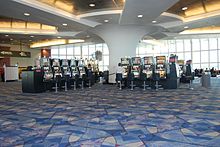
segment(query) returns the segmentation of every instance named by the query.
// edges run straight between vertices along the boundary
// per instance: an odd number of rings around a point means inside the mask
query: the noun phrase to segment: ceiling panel
[[[98,11],[106,9],[122,9],[124,4],[124,0],[36,0],[43,3],[44,3],[53,7],[55,7],[71,13],[77,15],[90,12]],[[94,4],[96,6],[91,7],[90,4]]]

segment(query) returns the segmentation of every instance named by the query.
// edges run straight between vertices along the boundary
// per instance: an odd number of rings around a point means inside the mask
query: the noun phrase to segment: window
[[[84,59],[88,59],[89,57],[89,50],[88,45],[83,45],[82,48],[82,58]]]
[[[190,51],[191,53],[191,40],[184,40],[184,51]]]
[[[184,53],[178,53],[177,52],[178,60],[184,60]]]
[[[176,47],[175,40],[171,40],[168,42],[169,52],[171,53],[175,53],[176,51]]]
[[[177,52],[183,52],[184,49],[183,44],[183,40],[177,40],[176,43],[176,48]]]
[[[218,56],[217,52],[218,54],[217,50],[213,50],[211,51],[210,52],[210,62],[217,62],[218,60]]]
[[[193,62],[194,63],[200,63],[200,52],[193,52],[193,60],[192,58]]]
[[[208,39],[203,39],[199,40],[201,41],[201,50],[209,50],[209,46]]]
[[[199,39],[192,39],[192,51],[200,51],[200,43]]]
[[[205,63],[209,62],[209,51],[202,51],[201,54],[201,63],[207,62]]]
[[[103,53],[104,55],[108,55],[109,54],[109,50],[107,44],[103,44]]]
[[[137,50],[137,55],[141,57],[153,55],[154,57],[158,55],[161,55],[168,56],[171,54],[175,54],[177,55],[179,60],[183,60],[187,61],[188,60],[192,60],[193,64],[193,67],[198,68],[204,68],[215,67],[218,69],[220,66],[220,38],[204,38],[200,39],[186,39],[180,40],[182,39],[174,40],[169,40],[161,41],[164,46],[160,46],[154,45],[150,47],[152,48],[148,47],[151,45],[147,44],[146,47],[151,49],[147,49],[147,52],[143,52],[143,50],[140,54],[140,47],[144,45],[141,42],[137,48],[139,52]]]
[[[71,59],[75,58],[77,59],[81,59],[82,56],[83,58],[84,59],[89,59],[94,58],[94,55],[95,51],[100,51],[103,53],[102,60],[103,61],[99,61],[99,70],[102,71],[108,69],[109,63],[109,53],[108,48],[106,44],[102,44],[100,43],[98,44],[93,44],[89,45],[85,44],[74,44],[76,45],[71,44],[58,46],[52,46],[51,49],[51,56],[52,58],[67,59]],[[93,55],[91,55],[92,53]]]
[[[75,46],[74,49],[74,55],[77,56],[77,55],[80,56],[81,54],[81,46]]]
[[[73,56],[74,54],[74,52],[73,45],[67,45],[67,55],[69,56]]]
[[[217,42],[217,38],[210,38],[209,40],[209,44],[210,50],[214,50],[218,49],[217,44],[218,46]]]
[[[51,46],[51,54],[54,55],[58,55],[59,54],[59,50],[57,46],[53,46],[52,48]]]
[[[95,52],[95,45],[89,45],[89,54],[90,56],[94,56]]]

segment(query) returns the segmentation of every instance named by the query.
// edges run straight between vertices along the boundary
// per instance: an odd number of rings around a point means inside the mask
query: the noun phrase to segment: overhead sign
[[[12,51],[0,50],[0,56],[5,57],[17,57],[30,58],[31,57],[31,53],[30,52],[18,51]]]

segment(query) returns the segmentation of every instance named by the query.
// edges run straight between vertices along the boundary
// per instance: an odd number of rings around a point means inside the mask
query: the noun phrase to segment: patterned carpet
[[[8,146],[29,147],[66,147],[71,146],[100,147],[114,147],[119,146],[140,147],[144,146],[153,147],[196,147],[200,146],[219,147],[220,143],[220,87],[217,86],[209,89],[201,88],[198,84],[194,83],[194,91],[183,87],[176,90],[161,90],[157,91],[151,90],[143,91],[140,89],[135,89],[134,91],[126,90],[119,91],[114,85],[104,85],[98,84],[89,89],[79,90],[75,91],[71,90],[67,92],[62,91],[58,93],[50,92],[38,94],[25,94],[21,93],[21,82],[1,83],[0,84],[0,147]]]

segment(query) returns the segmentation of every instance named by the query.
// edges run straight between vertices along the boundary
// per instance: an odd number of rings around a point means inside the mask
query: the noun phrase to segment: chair
[[[122,87],[122,82],[123,78],[122,77],[122,73],[116,73],[116,80],[117,86],[119,81],[119,88],[121,91]]]

